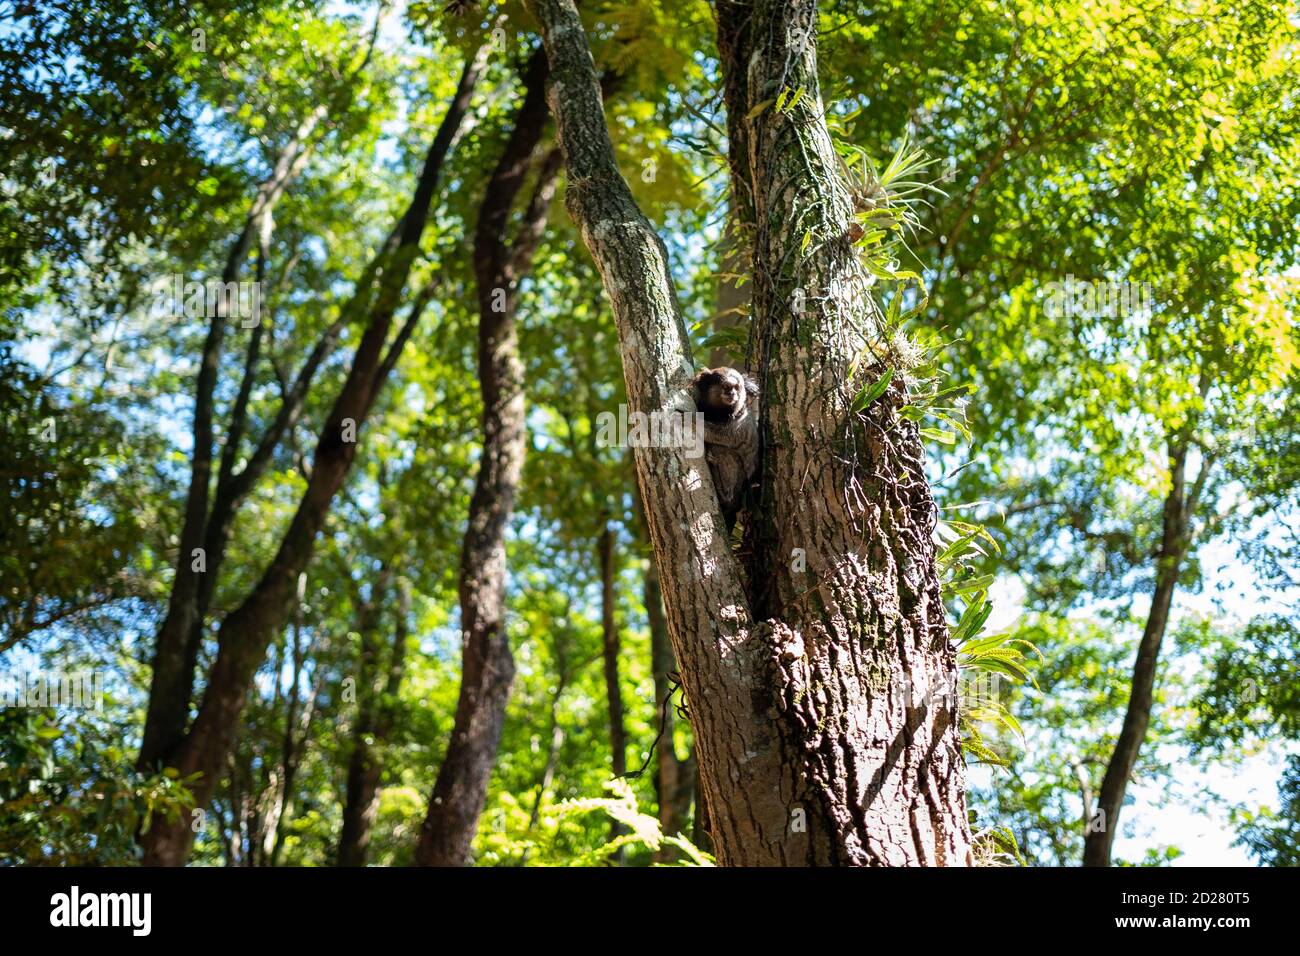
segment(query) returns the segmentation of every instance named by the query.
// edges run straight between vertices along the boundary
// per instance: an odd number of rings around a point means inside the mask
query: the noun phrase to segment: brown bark
[[[713,839],[722,864],[968,864],[970,847],[956,716],[954,648],[949,644],[930,537],[936,513],[926,481],[917,429],[896,413],[908,399],[901,381],[878,403],[871,421],[850,412],[857,386],[848,373],[873,318],[863,268],[846,237],[853,210],[825,124],[816,79],[814,2],[744,4],[754,48],[726,62],[729,77],[746,67],[750,172],[758,227],[754,250],[756,329],[766,387],[764,497],[756,518],[757,592],[751,601],[730,548],[708,471],[678,448],[637,448],[638,475],[663,588],[670,633],[684,679]],[[536,0],[529,5],[542,24],[553,75],[550,99],[569,171],[568,207],[602,275],[618,324],[629,405],[641,413],[682,406],[692,365],[663,247],[617,170],[582,26],[571,0]],[[793,109],[755,111],[784,86],[805,91]],[[795,288],[807,289],[808,313],[795,316],[787,305]],[[788,563],[792,548],[802,547],[808,570],[801,575]],[[817,244],[801,248],[809,230]]]
[[[503,151],[485,189],[475,233],[474,261],[479,307],[478,363],[483,412],[483,446],[461,554],[459,594],[463,642],[461,686],[451,738],[431,794],[414,859],[418,865],[457,866],[467,864],[500,739],[514,668],[505,619],[506,532],[522,470],[526,439],[523,369],[514,316],[521,277],[530,269],[531,257],[544,228],[559,169],[558,154],[553,151],[538,163],[536,186],[518,235],[512,242],[507,237],[508,221],[547,123],[544,88],[547,69],[545,56],[538,50],[524,70],[524,93]]]
[[[1163,505],[1161,541],[1157,555],[1155,581],[1151,604],[1135,660],[1129,700],[1119,736],[1107,765],[1094,807],[1085,807],[1086,820],[1083,865],[1099,867],[1110,866],[1113,843],[1127,787],[1137,761],[1150,721],[1160,646],[1168,626],[1173,597],[1188,547],[1188,522],[1210,463],[1202,463],[1201,478],[1189,495],[1186,482],[1187,442],[1179,439],[1170,449],[1171,487]]]
[[[752,272],[752,244],[755,222],[745,115],[748,110],[748,81],[744,71],[732,70],[724,87],[724,103],[726,107],[728,142],[727,156],[730,175],[729,208],[722,243],[721,270],[716,302],[715,331],[747,323],[752,306],[751,297],[752,286],[747,282]],[[748,49],[750,13],[746,4],[719,3],[717,10],[717,42],[722,62],[740,62],[735,59],[737,51]],[[713,367],[733,364],[726,349],[714,348],[708,362]]]
[[[656,721],[661,721],[660,739],[656,754],[656,791],[658,799],[658,818],[662,832],[669,835],[689,832],[696,777],[693,758],[679,759],[674,742],[677,717],[676,707],[671,701],[674,691],[673,676],[677,670],[666,619],[658,572],[653,555],[647,560],[643,581],[643,603],[646,610],[651,649]],[[635,500],[639,527],[648,536],[642,506],[637,494]],[[666,847],[657,858],[659,862],[667,862],[676,852]]]
[[[691,808],[697,781],[693,757],[678,758],[675,742],[676,709],[671,700],[674,690],[672,676],[677,669],[664,613],[657,570],[652,557],[647,563],[644,589],[651,641],[653,674],[655,687],[656,714],[662,722],[662,736],[657,752],[657,769],[658,818],[662,832],[669,835],[690,833]]]
[[[784,4],[763,0],[753,5],[752,47],[745,56],[750,115],[766,100],[805,91],[792,108],[766,108],[749,120],[749,156],[757,225],[754,251],[755,339],[765,392],[763,497],[755,518],[754,598],[758,616],[780,620],[790,639],[776,654],[781,746],[795,801],[808,811],[807,862],[901,865],[968,864],[971,858],[957,717],[955,648],[950,645],[931,539],[938,514],[927,482],[918,428],[897,413],[908,402],[904,375],[862,416],[850,411],[857,389],[884,374],[883,363],[867,361],[864,375],[853,377],[854,362],[878,346],[879,315],[869,294],[869,278],[848,237],[853,208],[823,116],[817,82],[815,2]]]
[[[224,619],[218,637],[218,650],[195,722],[177,749],[174,764],[183,776],[200,775],[192,788],[197,808],[206,807],[229,752],[250,684],[274,634],[282,629],[289,616],[294,581],[310,561],[315,541],[355,456],[356,440],[348,440],[353,431],[358,438],[381,384],[377,374],[386,367],[384,346],[425,225],[451,141],[466,112],[485,60],[482,49],[466,66],[455,95],[428,152],[410,205],[379,255],[372,262],[345,311],[364,328],[347,377],[328,416],[316,448],[307,487],[269,568],[244,602]],[[157,822],[141,839],[145,864],[178,866],[187,858],[193,835],[187,820]]]

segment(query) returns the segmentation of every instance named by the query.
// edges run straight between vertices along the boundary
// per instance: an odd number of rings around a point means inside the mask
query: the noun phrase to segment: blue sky
[[[1174,845],[1184,852],[1172,866],[1256,866],[1255,861],[1240,847],[1232,845],[1237,835],[1229,820],[1228,805],[1278,807],[1277,784],[1281,775],[1285,743],[1280,741],[1234,765],[1193,763],[1179,747],[1163,751],[1173,771],[1171,779],[1135,780],[1128,790],[1133,802],[1125,805],[1114,848],[1114,857],[1134,861],[1142,859],[1149,847]],[[1172,634],[1181,618],[1209,616],[1223,624],[1242,624],[1258,614],[1294,611],[1300,599],[1296,591],[1280,592],[1258,588],[1254,571],[1240,559],[1232,542],[1220,539],[1208,543],[1201,552],[1205,584],[1196,594],[1183,589],[1176,593],[1171,623],[1162,651],[1171,651]],[[990,633],[1010,629],[1023,612],[1024,588],[1016,578],[1002,575],[990,591],[994,609],[986,627]],[[1140,594],[1133,602],[1133,615],[1144,619],[1150,598]],[[997,781],[996,772],[981,768],[979,779]],[[1085,606],[1071,616],[1085,619],[1091,612]],[[1207,802],[1201,792],[1212,793],[1218,802]],[[1137,633],[1132,634],[1132,654],[1136,654]],[[1035,746],[1035,735],[1030,731],[1029,746]]]

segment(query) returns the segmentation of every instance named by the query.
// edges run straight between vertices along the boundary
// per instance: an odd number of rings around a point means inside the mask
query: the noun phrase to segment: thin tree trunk
[[[277,668],[271,707],[277,710],[281,701],[285,702],[285,731],[281,737],[278,766],[263,758],[263,793],[270,803],[264,814],[261,808],[261,796],[257,802],[260,826],[256,836],[247,843],[250,865],[264,865],[271,859],[285,805],[294,785],[295,748],[294,733],[299,707],[298,685],[302,682],[304,665],[307,654],[303,645],[303,601],[307,593],[307,575],[299,574],[289,635],[292,663],[287,696],[278,691],[281,671]],[[276,657],[279,665],[283,666],[283,654],[278,651],[287,641],[278,641]]]
[[[168,759],[184,733],[192,697],[196,649],[191,648],[191,637],[198,614],[198,595],[202,576],[216,573],[203,552],[202,570],[196,569],[196,551],[203,549],[207,521],[213,450],[214,393],[226,327],[229,322],[228,303],[222,295],[212,317],[202,352],[196,385],[191,469],[175,573],[166,614],[157,634],[152,665],[150,693],[138,762],[139,769],[156,769]],[[240,232],[229,249],[221,276],[222,286],[237,281],[246,253],[256,237],[264,257],[275,206],[304,164],[308,151],[308,141],[325,113],[319,107],[308,116],[278,156],[269,176],[259,187]]]
[[[379,786],[385,765],[384,752],[395,722],[395,704],[403,675],[411,590],[405,579],[399,579],[397,616],[386,676],[382,689],[376,685],[373,674],[379,658],[378,634],[372,621],[369,632],[362,630],[363,652],[358,683],[366,697],[360,702],[359,715],[353,733],[353,750],[349,765],[345,803],[337,857],[338,866],[365,866],[372,831],[378,807]]]
[[[616,535],[605,515],[604,526],[597,539],[598,562],[601,580],[602,655],[606,691],[612,776],[621,779],[626,773],[626,739],[619,670],[620,639],[616,621]],[[611,824],[611,839],[617,838],[626,829],[614,820]],[[621,849],[614,856],[614,862],[621,863],[625,855]]]
[[[559,662],[559,672],[555,689],[552,695],[549,710],[549,725],[547,755],[531,808],[526,833],[530,834],[535,830],[540,818],[541,807],[546,793],[553,784],[560,752],[565,736],[564,730],[559,721],[559,707],[562,696],[567,687],[568,675],[563,659]],[[519,866],[525,865],[530,854],[531,847],[526,847],[520,857]]]
[[[415,853],[417,865],[457,866],[467,864],[500,739],[515,669],[505,622],[506,531],[522,469],[526,439],[523,371],[514,316],[521,277],[528,272],[534,250],[544,228],[559,169],[558,153],[546,156],[538,166],[536,187],[518,236],[511,242],[507,234],[509,217],[547,122],[544,92],[546,57],[539,50],[524,69],[524,96],[515,114],[513,128],[485,190],[475,233],[474,259],[479,309],[478,363],[483,410],[483,447],[461,555],[459,594],[463,643],[461,685],[451,739],[433,789]]]
[[[547,756],[535,796],[529,819],[528,829],[529,833],[535,828],[540,817],[540,811],[545,794],[553,784],[558,762],[558,758],[565,736],[564,730],[558,719],[557,707],[560,696],[558,692],[554,695],[550,718],[550,729]]]
[[[606,685],[612,772],[616,778],[626,775],[626,739],[619,673],[620,638],[616,622],[616,606],[615,583],[616,573],[615,532],[607,521],[598,538],[598,556],[602,587],[602,620],[604,675]]]
[[[292,790],[297,764],[295,735],[300,703],[299,689],[306,658],[306,650],[303,643],[303,605],[306,593],[307,579],[306,572],[298,575],[289,640],[291,645],[292,669],[285,705],[284,731],[281,740],[278,780],[269,780],[268,774],[264,771],[273,791],[270,795],[271,805],[266,812],[267,821],[261,839],[253,842],[250,853],[257,853],[262,861],[269,861],[273,855],[276,839]],[[279,691],[281,670],[275,672],[275,691],[273,695],[273,705],[278,704],[282,696]],[[263,761],[264,768],[269,767],[271,761]]]
[[[302,761],[306,739],[322,690],[326,673],[325,669],[317,667],[309,695],[298,716],[296,730],[290,725],[287,730],[283,755],[284,762],[281,770],[276,802],[268,816],[271,822],[266,833],[263,857],[270,866],[279,866],[289,823],[292,819],[295,802],[294,782]]]
[[[1161,542],[1157,557],[1154,592],[1135,661],[1128,705],[1118,738],[1104,774],[1095,805],[1086,824],[1083,862],[1085,866],[1101,867],[1110,866],[1113,843],[1126,791],[1150,721],[1160,646],[1167,628],[1174,594],[1187,548],[1187,522],[1195,502],[1187,495],[1186,479],[1187,442],[1182,439],[1170,449],[1171,487],[1163,506]],[[1209,466],[1203,463],[1202,475]]]
[[[206,807],[229,749],[250,685],[270,641],[288,619],[294,581],[310,561],[316,538],[355,455],[357,439],[382,383],[378,373],[392,367],[383,353],[392,321],[419,245],[451,141],[468,109],[471,96],[484,67],[486,44],[466,66],[456,93],[429,150],[410,205],[380,253],[370,265],[346,311],[363,326],[351,369],[321,432],[306,489],[269,569],[243,603],[224,619],[218,637],[218,651],[196,719],[179,747],[174,764],[183,776],[200,774],[192,789],[197,807]],[[180,865],[188,855],[193,836],[187,819],[157,822],[141,839],[145,864]]]
[[[254,328],[239,394],[232,412],[211,510],[207,506],[213,442],[213,392],[224,334],[224,309],[220,309],[210,328],[202,355],[196,391],[192,472],[183,519],[180,551],[167,612],[156,639],[149,700],[137,768],[146,771],[168,764],[184,733],[194,694],[195,673],[207,615],[226,549],[233,513],[263,473],[283,435],[296,423],[305,395],[318,368],[332,350],[347,316],[342,316],[321,336],[249,462],[237,473],[233,468],[242,435],[262,332],[261,322]],[[259,238],[258,282],[263,281],[275,205],[304,168],[311,154],[312,136],[330,114],[341,115],[353,93],[352,82],[367,68],[382,25],[394,9],[386,2],[380,5],[361,60],[354,66],[329,103],[320,104],[306,117],[279,155],[270,176],[260,187],[241,231],[229,253],[221,281],[233,281],[255,233]],[[193,570],[195,549],[201,546],[206,567],[201,573]]]
[[[234,754],[231,754],[227,775],[228,791],[230,795],[230,839],[228,844],[227,865],[233,867],[243,866],[245,839],[244,835],[245,823],[244,802],[240,768]]]
[[[808,0],[739,4],[755,42],[724,61],[728,82],[745,70],[750,172],[758,229],[754,250],[756,334],[765,386],[764,496],[756,518],[755,596],[745,592],[707,470],[680,448],[637,448],[638,475],[663,588],[670,633],[683,676],[716,851],[723,865],[838,864],[863,865],[969,864],[971,857],[956,713],[956,653],[949,641],[930,536],[937,513],[926,482],[918,431],[897,412],[908,400],[901,380],[873,407],[873,421],[850,412],[859,382],[849,374],[873,319],[865,271],[847,237],[853,209],[824,120],[815,67],[816,5]],[[661,240],[639,211],[615,163],[587,43],[572,0],[533,0],[552,65],[551,102],[570,174],[567,204],[612,296],[630,405],[638,413],[683,407],[692,363]],[[795,315],[789,305],[797,288],[807,289],[808,313]],[[793,107],[757,109],[785,88]]]
[[[662,722],[656,757],[656,789],[658,796],[658,817],[662,832],[671,835],[689,833],[690,811],[695,789],[694,759],[679,760],[675,746],[676,709],[671,701],[674,691],[672,676],[677,670],[665,615],[658,572],[653,555],[647,560],[643,581],[643,603],[646,610],[651,649],[653,678],[655,690],[655,719]],[[665,847],[659,855],[658,862],[667,862],[677,851]],[[636,498],[638,521],[644,529],[644,518],[638,494]]]
[[[381,652],[380,629],[381,608],[385,602],[391,567],[385,563],[373,583],[371,595],[359,605],[356,625],[360,640],[356,682],[358,711],[352,733],[353,747],[349,762],[344,806],[337,855],[337,866],[364,866],[373,817],[374,799],[382,766],[373,750],[378,689],[376,676]]]

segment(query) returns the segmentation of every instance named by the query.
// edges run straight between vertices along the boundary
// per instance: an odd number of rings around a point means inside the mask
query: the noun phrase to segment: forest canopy
[[[0,854],[0,865],[455,866],[965,865],[1032,866],[1296,865],[1300,840],[1300,5],[1251,0],[821,0],[232,0],[0,3]]]

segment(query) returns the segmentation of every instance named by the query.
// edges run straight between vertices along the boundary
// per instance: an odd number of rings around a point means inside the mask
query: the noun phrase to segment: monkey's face
[[[748,396],[744,379],[736,370],[724,367],[705,372],[700,376],[698,405],[709,421],[719,422],[740,419],[745,415]]]
[[[745,391],[743,382],[738,374],[728,369],[724,371],[710,389],[710,403],[725,408],[734,413],[742,407]]]

